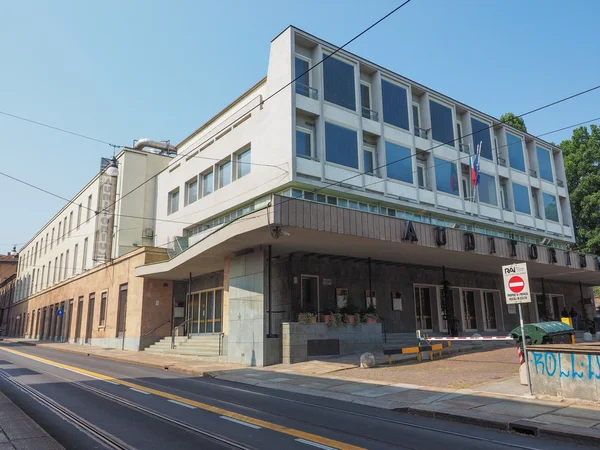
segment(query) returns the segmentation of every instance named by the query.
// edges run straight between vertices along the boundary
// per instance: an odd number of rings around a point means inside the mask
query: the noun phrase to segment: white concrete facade
[[[296,77],[297,58],[313,66],[337,48],[290,26],[272,41],[267,76],[227,108],[181,143],[178,147],[179,156],[170,162],[170,168],[158,177],[156,246],[168,247],[179,253],[202,238],[204,231],[227,223],[267,204],[273,193],[437,225],[530,243],[541,243],[563,249],[575,241],[561,149],[503,124],[496,119],[345,51],[341,51],[332,57],[353,70],[353,107],[343,107],[328,98],[325,72],[330,69],[323,63],[311,70],[305,87],[298,81],[282,89]],[[327,128],[349,129],[357,145],[349,150],[358,154],[340,156],[356,162],[349,165],[340,164],[327,148]],[[474,126],[491,128],[478,132],[475,139],[490,142],[486,157],[480,159],[482,182],[476,190],[470,183],[470,161],[477,143],[472,136]],[[383,86],[398,86],[405,96],[406,111],[386,111]],[[442,108],[451,123],[450,140],[435,139],[441,127],[431,110]],[[398,174],[394,157],[386,149],[390,143],[411,154],[403,167],[409,167],[408,172]],[[250,149],[248,170],[240,172],[237,156]],[[300,148],[297,136],[310,136],[310,153]],[[451,168],[449,186],[440,184],[444,165]],[[406,127],[393,125],[393,113],[405,116]],[[230,183],[222,187],[219,174],[225,170]],[[190,187],[197,193],[189,194]]]
[[[17,286],[13,301],[18,302],[90,269],[103,262],[94,260],[94,248],[97,231],[96,211],[100,211],[99,196],[100,171],[85,187],[21,248],[17,276]],[[163,169],[171,158],[147,151],[124,149],[116,157],[119,170],[114,217],[115,230],[112,245],[111,257],[116,258],[138,247],[152,244],[156,198],[156,181],[152,180],[143,187],[129,194],[120,201],[121,197]]]

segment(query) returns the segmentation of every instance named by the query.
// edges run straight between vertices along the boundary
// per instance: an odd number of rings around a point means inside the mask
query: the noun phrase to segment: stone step
[[[219,352],[203,351],[188,350],[180,349],[153,349],[147,348],[149,349],[144,350],[150,353],[166,355],[179,356],[203,356],[208,357],[212,356],[217,357]]]

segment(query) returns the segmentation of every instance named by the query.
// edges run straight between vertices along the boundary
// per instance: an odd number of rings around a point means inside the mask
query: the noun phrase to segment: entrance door
[[[37,317],[36,324],[35,335],[36,337],[40,335],[39,333],[40,329],[40,311],[38,308],[37,313]]]
[[[46,328],[45,325],[47,310],[47,308],[43,308],[42,312],[41,323],[40,331],[39,335],[39,339],[43,339],[44,338],[45,328]]]
[[[547,321],[549,317],[548,314],[548,310],[546,300],[546,296],[542,294],[535,294],[536,303],[538,315],[538,321]]]
[[[475,303],[475,299],[476,291],[464,290],[462,300],[463,326],[464,331],[477,331],[477,323]]]
[[[77,343],[81,337],[82,318],[83,308],[83,304],[84,302],[83,297],[79,297],[77,309],[77,315],[75,333],[74,339]]]
[[[88,305],[87,318],[86,330],[85,341],[87,343],[91,343],[93,326],[93,321],[95,301],[95,294],[90,294]]]
[[[191,298],[188,304],[189,311],[188,313],[188,317],[191,317],[191,334],[200,334],[200,294],[196,293],[197,294],[192,294]]]
[[[551,305],[553,310],[552,313],[554,320],[560,321],[562,309],[564,308],[564,299],[562,295],[550,295],[551,301]]]
[[[301,312],[310,312],[314,314],[318,314],[320,307],[318,284],[319,282],[319,277],[314,275],[301,275]]]
[[[64,336],[65,342],[69,343],[71,325],[72,323],[73,305],[73,301],[72,299],[69,303],[68,307],[68,311],[67,312],[66,310],[67,318],[65,325]]]
[[[191,330],[192,334],[218,333],[222,331],[222,289],[217,289],[193,294],[189,303],[188,315],[191,319]]]
[[[432,323],[430,288],[428,287],[415,287],[415,301],[416,323],[417,330],[431,331],[433,330]]]
[[[127,302],[128,284],[120,285],[119,296],[118,314],[117,333],[117,338],[124,339],[125,332],[126,326]]]
[[[222,332],[222,297],[223,291],[220,289],[215,291],[214,310],[214,333],[218,333]]]
[[[447,320],[444,320],[444,315],[442,307],[443,291],[443,287],[439,287],[437,291],[438,319],[439,317],[440,331],[443,332],[448,332]],[[449,288],[447,292],[448,296],[447,301],[449,305],[449,309],[452,311],[454,309],[453,304],[454,306],[453,299],[453,293]]]
[[[494,294],[493,292],[483,292],[483,306],[485,325],[485,330],[493,331],[497,330],[497,324],[495,307]]]

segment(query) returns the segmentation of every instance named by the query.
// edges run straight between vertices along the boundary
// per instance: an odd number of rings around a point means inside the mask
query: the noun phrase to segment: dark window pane
[[[373,172],[373,155],[372,151],[364,150],[364,172],[368,174],[372,174]]]
[[[402,87],[382,79],[382,90],[383,110],[384,122],[409,131],[407,95],[407,91]]]
[[[439,158],[434,158],[436,182],[437,190],[446,193],[454,195],[459,195],[459,184],[456,164],[447,161]]]
[[[309,95],[308,89],[309,83],[309,73],[306,73],[296,80],[296,92],[302,95],[307,96]],[[295,61],[295,76],[297,77],[305,72],[309,69],[309,62],[296,56]]]
[[[529,191],[528,187],[513,182],[513,195],[515,207],[515,210],[527,214],[531,214]]]
[[[452,113],[451,109],[434,101],[430,101],[431,127],[432,136],[434,140],[454,147],[454,127],[452,121]]]
[[[497,206],[496,181],[495,177],[484,173],[480,171],[480,183],[478,187],[479,193],[479,200],[484,203],[492,205]]]
[[[506,137],[508,149],[510,167],[521,171],[525,172],[525,166],[523,148],[521,139],[509,133],[506,133]]]
[[[358,169],[358,151],[357,132],[353,130],[330,123],[326,122],[325,127],[326,149],[326,161]]]
[[[538,162],[539,174],[541,178],[551,182],[553,181],[553,176],[551,163],[550,158],[550,153],[549,151],[539,147],[536,147]]]
[[[386,153],[387,175],[390,178],[402,181],[409,183],[413,183],[412,162],[411,149],[388,142],[385,143]]]
[[[312,158],[311,147],[311,134],[301,130],[296,130],[296,155],[308,158]]]
[[[355,89],[354,66],[346,63],[334,57],[329,57],[323,61],[324,81],[324,90],[325,100],[338,105],[352,110],[356,110],[355,97]]]
[[[549,194],[544,192],[543,195],[544,207],[546,219],[555,222],[559,222],[557,205],[555,196]]]
[[[413,104],[412,108],[413,110],[413,117],[414,127],[416,128],[420,128],[420,121],[419,112],[419,108],[418,106]]]
[[[362,83],[360,87],[361,93],[361,103],[364,108],[371,109],[370,96],[370,89],[368,85],[363,84]]]
[[[471,123],[473,135],[473,148],[475,152],[478,145],[482,142],[481,156],[492,161],[493,159],[492,147],[490,133],[490,129],[489,125],[476,119],[472,118]]]

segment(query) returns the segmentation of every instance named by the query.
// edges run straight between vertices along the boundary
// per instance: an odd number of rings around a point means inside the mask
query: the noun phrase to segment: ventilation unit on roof
[[[152,238],[154,237],[153,230],[152,228],[144,228],[143,230],[142,237],[145,238]]]

